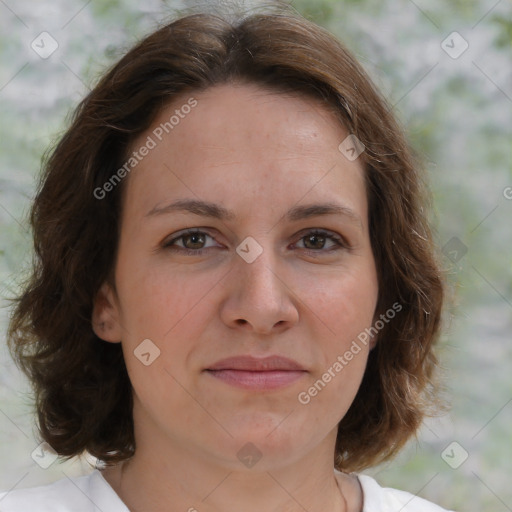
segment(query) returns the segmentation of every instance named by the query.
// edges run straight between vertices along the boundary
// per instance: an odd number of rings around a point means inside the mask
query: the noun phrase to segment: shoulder
[[[100,510],[109,510],[109,512],[128,512],[128,510],[110,486],[105,481],[98,470],[94,470],[91,474],[73,478],[67,477],[47,485],[23,489],[16,489],[9,491],[0,492],[0,511],[5,512],[96,512]]]
[[[364,505],[363,512],[450,512],[437,505],[408,492],[390,488],[381,487],[372,477],[365,475],[357,475],[363,491],[364,501]]]

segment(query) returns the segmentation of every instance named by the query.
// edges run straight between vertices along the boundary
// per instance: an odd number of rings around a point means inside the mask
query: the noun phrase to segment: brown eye
[[[202,249],[202,246],[205,242],[205,237],[203,233],[190,233],[192,234],[183,235],[180,237],[183,241],[183,245],[188,249]],[[187,241],[190,242],[191,243],[187,243]]]
[[[311,234],[306,236],[302,239],[306,242],[305,243],[306,248],[315,249],[321,249],[325,246],[326,238],[325,236],[316,234]]]
[[[299,239],[304,242],[304,248],[311,253],[326,253],[342,249],[348,249],[348,244],[341,237],[333,233],[320,230],[314,230],[307,233]]]
[[[184,252],[191,255],[198,255],[202,254],[203,250],[207,250],[216,246],[211,245],[206,247],[207,240],[208,238],[213,240],[213,237],[207,233],[197,230],[190,230],[182,233],[163,243],[162,247],[171,251]]]

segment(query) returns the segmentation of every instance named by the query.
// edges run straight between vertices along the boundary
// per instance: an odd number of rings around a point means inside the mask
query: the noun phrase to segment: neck
[[[358,511],[358,485],[353,477],[334,473],[332,464],[320,464],[307,458],[292,465],[257,471],[257,465],[244,471],[234,471],[206,459],[194,461],[190,454],[165,454],[137,449],[135,457],[121,464],[104,470],[103,475],[131,512],[181,511],[196,512],[210,512],[242,510],[246,512],[276,511],[289,512],[322,512],[326,510],[338,512]]]
[[[233,437],[222,448],[215,446],[208,449],[208,439],[201,439],[198,444],[193,437],[187,440],[182,437],[175,437],[144,418],[135,423],[135,455],[128,461],[105,470],[102,474],[131,512],[213,512],[242,510],[246,512],[274,511],[279,512],[357,512],[361,511],[362,493],[357,478],[334,472],[334,454],[337,431],[336,427],[317,443],[303,444],[298,447],[302,452],[294,451],[285,437],[276,441],[269,437],[256,442],[261,450],[256,453],[259,458],[248,465],[236,455],[247,442]],[[245,452],[251,453],[251,449],[246,447]]]

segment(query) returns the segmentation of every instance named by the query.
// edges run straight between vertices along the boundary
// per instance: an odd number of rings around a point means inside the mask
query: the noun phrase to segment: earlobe
[[[120,326],[118,306],[111,286],[105,282],[101,287],[94,299],[92,317],[92,327],[95,334],[100,338],[105,341],[113,343],[117,343],[121,342],[121,330]]]

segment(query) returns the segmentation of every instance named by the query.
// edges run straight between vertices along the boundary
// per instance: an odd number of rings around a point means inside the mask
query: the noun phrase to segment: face
[[[370,244],[364,174],[360,159],[349,161],[337,147],[349,135],[323,105],[309,98],[270,92],[253,85],[222,85],[175,100],[132,145],[141,157],[125,182],[118,256],[115,267],[116,293],[105,283],[94,305],[93,322],[97,335],[109,342],[121,342],[134,395],[134,418],[137,449],[186,453],[239,470],[245,456],[262,454],[258,468],[271,468],[300,459],[326,446],[332,460],[337,425],[353,401],[364,372],[370,345],[352,342],[372,323],[378,292],[376,268]]]

